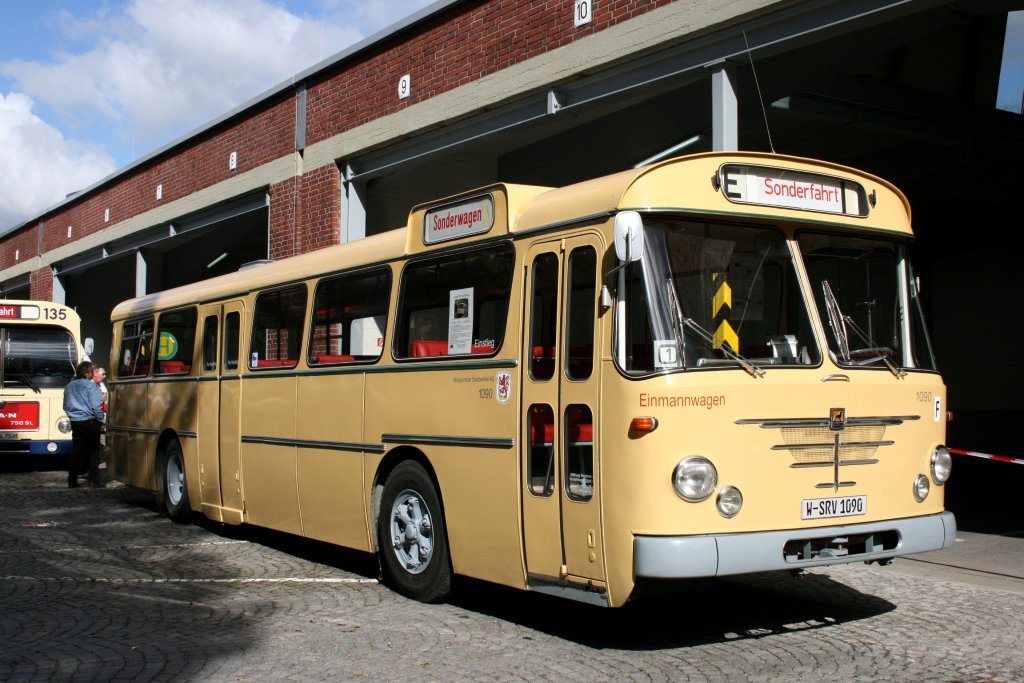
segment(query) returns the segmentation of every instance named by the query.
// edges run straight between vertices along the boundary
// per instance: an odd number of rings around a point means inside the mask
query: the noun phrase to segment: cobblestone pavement
[[[800,579],[774,574],[710,582],[673,597],[641,600],[619,610],[606,610],[476,582],[465,582],[458,598],[448,605],[425,605],[408,601],[378,584],[374,558],[272,533],[205,524],[179,525],[157,515],[150,495],[116,485],[100,490],[67,489],[63,472],[0,472],[0,680],[7,681],[589,681],[1024,681],[1024,580],[1007,576],[1009,589],[906,573],[887,568],[859,564],[814,571]]]

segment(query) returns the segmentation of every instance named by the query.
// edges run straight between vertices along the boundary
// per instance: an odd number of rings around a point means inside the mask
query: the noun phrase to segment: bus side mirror
[[[95,344],[93,338],[86,338],[83,344],[83,348],[85,355],[91,357],[91,356],[95,349]]]
[[[614,224],[614,239],[616,255],[620,262],[628,263],[640,260],[643,250],[643,226],[640,214],[634,211],[626,211],[616,214]]]

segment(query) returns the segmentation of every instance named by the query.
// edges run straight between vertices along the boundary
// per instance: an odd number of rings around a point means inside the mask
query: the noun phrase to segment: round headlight
[[[72,429],[71,425],[71,421],[67,417],[63,417],[58,420],[57,427],[58,431],[64,434],[71,433]]]
[[[931,458],[931,471],[932,477],[936,483],[940,485],[947,481],[951,473],[952,459],[949,450],[943,446],[938,446],[933,451]]]
[[[717,484],[717,472],[713,464],[706,458],[699,456],[692,456],[686,458],[678,463],[673,472],[672,483],[678,495],[689,502],[697,502],[707,499],[714,491]]]
[[[913,490],[914,496],[919,503],[924,501],[928,496],[930,489],[930,484],[927,476],[920,474],[915,478]]]
[[[723,517],[730,518],[734,517],[741,510],[743,503],[743,498],[742,494],[738,488],[731,486],[727,486],[720,491],[716,503],[719,512]]]
[[[46,447],[48,452],[52,454],[52,453],[56,453],[58,449],[58,444],[54,442],[49,442]]]

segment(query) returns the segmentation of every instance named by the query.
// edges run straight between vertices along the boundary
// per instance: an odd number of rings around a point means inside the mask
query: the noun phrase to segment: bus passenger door
[[[597,236],[586,235],[537,245],[528,252],[524,309],[524,349],[522,443],[524,538],[527,569],[531,581],[562,580],[585,585],[589,581],[605,581],[600,519],[597,436],[599,329],[597,322],[597,296],[599,284],[599,256],[603,248]]]
[[[201,307],[200,312],[203,327],[202,338],[202,366],[200,376],[198,411],[198,442],[201,488],[200,495],[204,513],[210,518],[230,523],[239,523],[243,520],[239,478],[240,422],[239,408],[241,388],[239,350],[241,322],[244,310],[242,301]]]

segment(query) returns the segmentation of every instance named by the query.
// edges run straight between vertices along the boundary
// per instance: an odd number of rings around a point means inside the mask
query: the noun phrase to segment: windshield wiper
[[[845,316],[844,319],[849,329],[853,330],[862,341],[869,345],[867,347],[850,351],[848,360],[854,365],[866,365],[881,359],[890,371],[899,379],[907,375],[906,371],[896,366],[891,359],[893,352],[889,347],[881,346],[882,347],[873,346],[873,341],[855,321],[849,316]],[[873,354],[866,358],[854,360],[851,356],[858,356],[863,354]]]
[[[863,366],[881,359],[892,374],[898,378],[902,378],[907,375],[906,371],[896,366],[891,359],[892,349],[882,346],[876,346],[870,336],[851,317],[843,313],[827,279],[822,281],[822,287],[829,319],[841,355],[844,361],[854,365]],[[853,331],[868,347],[850,351],[848,329]],[[866,358],[855,360],[852,357],[863,354],[873,354]]]
[[[41,393],[40,388],[35,383],[27,372],[19,368],[5,368],[7,373],[12,374],[25,382],[29,388],[36,393]]]
[[[732,349],[728,341],[724,340],[717,346],[726,356],[735,361],[752,376],[756,378],[763,377],[766,372]],[[691,318],[681,316],[681,320],[684,325],[689,328],[706,343],[714,348],[716,343],[713,335]]]
[[[703,341],[714,349],[716,342],[712,334],[701,326],[694,320],[683,315],[671,278],[665,278],[666,294],[672,309],[671,314],[676,340],[677,351],[681,360],[681,364],[685,369],[685,337],[684,328],[688,327]],[[727,341],[723,340],[719,346],[724,355],[735,361],[753,377],[757,378],[765,376],[765,371],[755,365],[733,350]]]

